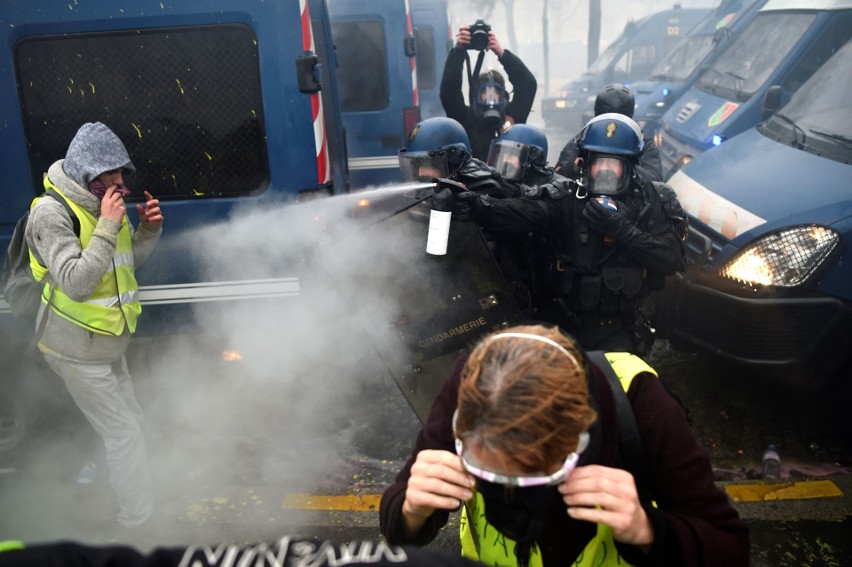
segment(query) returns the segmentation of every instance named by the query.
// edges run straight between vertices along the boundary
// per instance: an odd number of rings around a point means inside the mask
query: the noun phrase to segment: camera
[[[483,20],[479,19],[474,24],[469,27],[470,34],[471,36],[469,49],[480,51],[483,51],[487,49],[489,41],[489,33],[491,29],[490,25],[486,24]]]

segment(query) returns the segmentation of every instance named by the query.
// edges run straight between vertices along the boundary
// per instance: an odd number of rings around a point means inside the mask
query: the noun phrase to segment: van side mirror
[[[761,108],[761,121],[764,121],[780,108],[782,97],[782,91],[780,85],[772,85],[766,91]]]
[[[404,38],[404,52],[407,57],[412,57],[416,56],[416,41],[414,35],[409,35]]]

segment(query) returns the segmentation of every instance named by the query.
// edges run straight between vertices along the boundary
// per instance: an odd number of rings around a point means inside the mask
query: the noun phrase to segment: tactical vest
[[[567,223],[562,226],[558,235],[549,245],[552,258],[543,277],[552,296],[561,298],[570,309],[577,314],[592,313],[601,315],[632,314],[640,304],[648,289],[646,283],[647,271],[636,261],[622,252],[620,245],[591,230],[581,213],[588,200],[578,199],[572,194],[564,199],[563,205],[566,215]],[[628,205],[621,202],[620,207],[627,207],[626,215],[636,221],[639,214],[636,203]],[[637,221],[640,228],[644,230],[644,218]]]
[[[138,317],[141,312],[141,305],[138,299],[138,286],[134,273],[132,242],[126,215],[122,221],[112,262],[112,269],[108,269],[90,296],[83,302],[74,301],[59,287],[46,284],[42,292],[42,303],[49,304],[49,308],[59,316],[94,333],[118,336],[122,334],[126,324],[131,333],[135,332]],[[45,176],[44,181],[44,189],[53,189],[65,199],[80,221],[80,241],[84,250],[87,246],[97,225],[97,219],[87,211],[69,199]],[[30,264],[33,274],[37,281],[41,281],[49,270],[40,264],[30,251]]]
[[[501,567],[516,567],[515,542],[509,538],[504,536],[485,520],[484,498],[477,491],[471,500],[466,503],[461,512],[460,527],[461,552],[464,557],[490,565]],[[596,534],[588,543],[582,552],[571,564],[576,567],[623,566],[630,565],[618,553],[611,527],[604,524],[598,524]],[[642,359],[629,353],[616,352],[604,354],[615,372],[625,392],[629,389],[633,379],[640,373],[647,372],[657,376],[656,372]],[[528,567],[543,567],[540,551],[537,545],[532,545]]]

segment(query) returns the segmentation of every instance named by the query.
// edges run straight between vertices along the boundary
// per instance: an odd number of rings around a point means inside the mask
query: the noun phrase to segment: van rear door
[[[399,180],[397,151],[403,146],[408,132],[420,120],[416,64],[416,46],[408,0],[330,0],[329,4],[337,61],[337,72],[340,88],[340,100],[348,147],[350,177],[353,188],[360,188]]]
[[[453,34],[449,19],[447,0],[411,0],[412,13],[417,50],[417,80],[420,99],[421,115],[422,119],[438,116],[445,116],[439,93],[442,75],[447,56],[454,43]]]

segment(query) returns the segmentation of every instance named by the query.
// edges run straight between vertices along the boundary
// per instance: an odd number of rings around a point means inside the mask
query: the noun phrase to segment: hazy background
[[[205,281],[231,281],[298,277],[299,295],[249,301],[196,303],[194,310],[200,329],[163,338],[136,336],[128,354],[136,393],[145,413],[145,429],[157,513],[155,538],[119,528],[102,443],[71,401],[61,381],[37,360],[27,363],[25,407],[33,422],[16,455],[5,455],[0,480],[0,535],[32,542],[71,539],[93,542],[120,541],[147,547],[159,542],[219,541],[231,515],[229,537],[252,542],[266,536],[258,527],[259,517],[267,530],[283,529],[289,513],[279,507],[283,493],[338,493],[356,480],[360,467],[408,455],[419,424],[377,353],[404,355],[395,323],[421,318],[423,307],[450,301],[440,266],[425,254],[427,224],[424,218],[404,212],[377,223],[414,199],[406,198],[373,217],[352,205],[360,198],[376,203],[384,196],[412,191],[403,185],[294,205],[275,203],[239,208],[229,219],[188,232],[154,251],[200,267]],[[238,489],[270,487],[275,497],[245,504],[225,497]],[[87,486],[77,484],[78,471],[89,460],[99,465],[95,482]],[[253,513],[233,520],[240,506],[249,505]],[[210,505],[210,495],[223,497],[221,509]],[[226,361],[225,351],[239,352],[240,360]]]
[[[515,52],[535,75],[539,83],[534,111],[540,116],[539,107],[541,98],[553,95],[560,86],[581,74],[587,66],[589,15],[589,0],[449,0],[450,20],[454,38],[459,25],[469,25],[481,18],[490,24],[503,48]],[[676,2],[661,0],[601,0],[601,25],[599,53],[621,34],[627,22],[638,20],[650,14],[673,7]],[[549,84],[545,85],[545,66],[542,39],[546,22],[550,47]],[[719,5],[719,0],[680,0],[681,8],[711,8]],[[483,68],[496,64],[496,58],[490,51],[486,57]],[[513,22],[513,29],[507,24],[509,20]],[[513,32],[516,45],[512,41]]]

